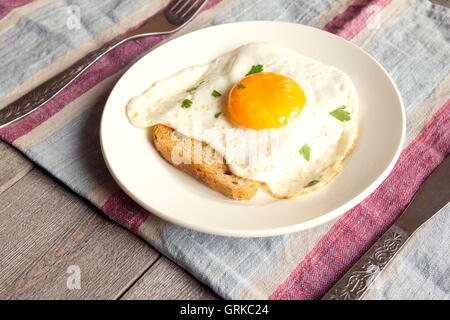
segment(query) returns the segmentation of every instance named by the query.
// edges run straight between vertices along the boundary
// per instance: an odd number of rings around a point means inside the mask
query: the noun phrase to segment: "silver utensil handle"
[[[51,78],[12,103],[7,108],[7,112],[2,115],[0,126],[5,125],[13,121],[21,118],[38,108],[53,98],[83,73],[88,68],[108,52],[128,39],[118,39],[107,44],[78,61],[70,67],[62,72]]]
[[[355,300],[359,299],[363,296],[370,286],[380,273],[408,240],[412,234],[393,224],[375,243],[352,267],[322,298],[322,300]]]

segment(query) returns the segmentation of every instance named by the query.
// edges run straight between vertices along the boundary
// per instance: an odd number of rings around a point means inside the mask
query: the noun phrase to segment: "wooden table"
[[[176,265],[153,249],[150,245],[109,219],[89,203],[71,191],[12,147],[0,141],[0,299],[219,299],[213,292]],[[73,265],[79,266],[81,274],[80,289],[68,289],[67,280],[69,276],[68,267]]]

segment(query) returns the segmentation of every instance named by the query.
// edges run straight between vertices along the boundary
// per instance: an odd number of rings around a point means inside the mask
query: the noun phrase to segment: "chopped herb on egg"
[[[183,101],[181,105],[182,108],[187,108],[191,107],[192,103],[192,101],[188,99],[187,99],[183,100]]]
[[[329,113],[331,114],[330,115],[341,121],[349,121],[350,119],[350,113],[344,110],[346,107],[347,106],[343,105]]]
[[[304,144],[300,150],[299,149],[299,154],[303,156],[305,160],[309,162],[310,160],[310,148],[306,143],[305,146]]]
[[[189,93],[194,91],[201,85],[206,81],[203,81],[205,80],[201,81],[198,85],[187,90],[185,91]]]
[[[305,187],[306,188],[311,187],[315,185],[321,181],[318,180],[313,180],[309,182]]]
[[[245,87],[242,83],[238,83],[240,84],[236,87],[239,89],[244,89]]]
[[[245,75],[247,76],[252,74],[259,73],[263,71],[263,65],[259,64],[260,65],[253,65],[249,72]]]
[[[216,90],[213,90],[211,94],[212,94],[212,96],[216,97],[220,97],[221,95],[221,93]]]
[[[218,116],[219,118],[220,116],[222,113],[223,112],[219,112],[214,115],[214,116],[217,120]]]

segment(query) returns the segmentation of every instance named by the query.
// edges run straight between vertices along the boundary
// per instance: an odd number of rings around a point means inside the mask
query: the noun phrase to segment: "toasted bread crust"
[[[258,182],[253,181],[236,176],[229,170],[228,166],[224,161],[223,157],[217,155],[214,150],[205,143],[183,136],[172,128],[159,124],[154,126],[153,137],[153,141],[156,148],[160,153],[169,163],[192,176],[215,190],[230,198],[237,200],[247,200],[253,197],[256,193],[259,186]],[[203,155],[200,161],[194,158],[194,154],[197,158],[199,154]],[[201,153],[195,153],[201,148]]]

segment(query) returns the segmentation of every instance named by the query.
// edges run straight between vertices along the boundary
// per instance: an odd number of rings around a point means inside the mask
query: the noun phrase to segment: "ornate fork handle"
[[[411,234],[396,225],[393,225],[354,265],[322,298],[324,300],[353,300],[360,299],[380,273],[406,242]]]
[[[53,98],[83,73],[83,72],[107,53],[129,39],[117,39],[105,45],[99,49],[89,54],[72,65],[72,66],[43,83],[11,104],[9,110],[4,116],[4,121],[7,122],[23,117],[44,104]]]

